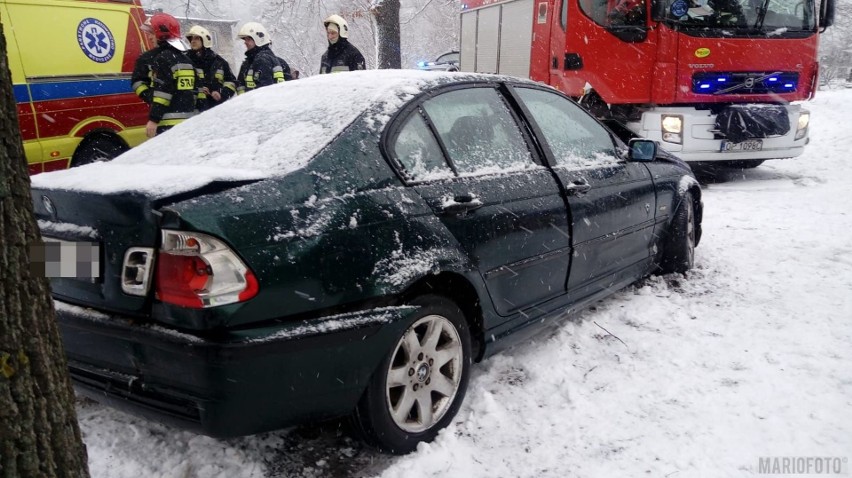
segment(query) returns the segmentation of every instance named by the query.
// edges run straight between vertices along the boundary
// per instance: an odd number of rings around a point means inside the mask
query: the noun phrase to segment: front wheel
[[[680,204],[677,208],[664,244],[660,266],[660,272],[664,274],[669,273],[685,273],[694,266],[694,252],[696,244],[696,230],[693,197],[692,193],[688,192],[683,195]]]
[[[404,454],[413,451],[419,442],[432,440],[440,430],[448,425],[459,409],[466,391],[471,361],[471,342],[469,330],[463,314],[456,304],[443,296],[425,295],[412,301],[411,305],[421,306],[407,328],[378,367],[355,411],[354,417],[356,424],[368,442],[380,449],[395,454]]]
[[[85,139],[77,149],[73,156],[71,167],[75,167],[96,162],[108,161],[128,150],[127,146],[118,138],[109,136],[105,134],[96,134]]]

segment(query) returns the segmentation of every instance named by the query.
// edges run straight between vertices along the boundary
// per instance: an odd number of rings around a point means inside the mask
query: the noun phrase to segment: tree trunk
[[[377,64],[379,69],[401,69],[400,13],[400,0],[375,0],[372,9],[376,24],[376,32]]]
[[[88,477],[87,455],[78,426],[74,404],[74,393],[68,377],[66,362],[55,321],[55,313],[47,279],[30,271],[28,250],[41,241],[34,218],[30,194],[30,182],[20,134],[3,29],[0,24],[0,271],[0,414],[0,477],[74,477]]]

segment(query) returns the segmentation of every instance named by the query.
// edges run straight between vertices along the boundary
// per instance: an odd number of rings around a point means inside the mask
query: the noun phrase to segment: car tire
[[[660,272],[664,274],[673,273],[685,273],[694,266],[694,254],[696,243],[696,229],[693,198],[692,193],[688,192],[683,195],[679,206],[678,206],[670,226],[669,232],[666,238],[660,262]]]
[[[75,167],[96,162],[108,161],[129,149],[121,140],[104,134],[96,134],[85,139],[75,152],[72,159],[71,167]]]
[[[456,304],[446,297],[435,295],[423,295],[409,303],[419,307],[405,331],[396,341],[373,375],[354,413],[355,425],[367,442],[380,450],[395,454],[405,454],[414,450],[419,442],[430,441],[451,422],[463,401],[468,383],[471,363],[471,342],[469,328],[462,312]]]

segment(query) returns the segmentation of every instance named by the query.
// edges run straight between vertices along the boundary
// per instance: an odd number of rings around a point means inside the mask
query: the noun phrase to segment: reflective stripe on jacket
[[[243,93],[258,88],[284,81],[283,69],[280,64],[277,58],[267,44],[260,47],[256,47],[246,52],[246,57],[237,76],[237,93]]]
[[[148,120],[159,123],[169,114],[169,122],[179,119],[181,121],[195,112],[196,94],[196,76],[195,69],[187,56],[182,52],[162,41],[155,50],[151,50],[155,53],[152,65],[153,83],[152,102]]]
[[[322,55],[320,72],[321,74],[360,70],[365,70],[365,59],[359,50],[344,38],[340,38],[336,43],[330,44],[328,50]]]

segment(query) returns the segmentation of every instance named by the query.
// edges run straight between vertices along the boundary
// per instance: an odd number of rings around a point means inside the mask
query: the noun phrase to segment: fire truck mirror
[[[669,2],[665,0],[651,0],[651,18],[653,22],[658,22],[666,20],[667,12],[667,6]]]
[[[834,24],[836,4],[835,5],[835,0],[822,0],[820,7],[820,12],[819,25],[822,30],[826,29]]]

